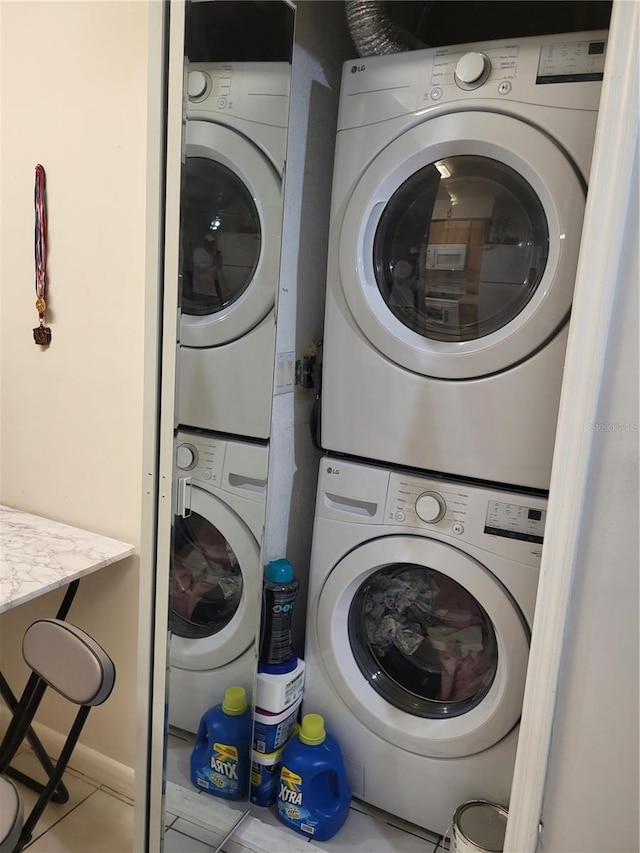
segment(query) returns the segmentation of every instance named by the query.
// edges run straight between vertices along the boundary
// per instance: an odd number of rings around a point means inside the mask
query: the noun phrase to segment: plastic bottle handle
[[[343,805],[341,798],[347,794],[347,790],[345,789],[341,775],[335,771],[334,767],[327,767],[327,768],[314,775],[319,776],[326,774],[332,774],[337,779],[338,785],[338,793],[335,801],[334,806],[331,810],[327,811],[318,808],[314,810],[323,818],[332,819]]]

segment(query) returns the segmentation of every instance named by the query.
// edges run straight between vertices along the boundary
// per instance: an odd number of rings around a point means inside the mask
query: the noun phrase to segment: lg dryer
[[[258,443],[229,440],[182,430],[176,437],[176,469],[177,513],[173,536],[170,601],[170,630],[169,723],[194,734],[203,713],[222,700],[226,686],[241,685],[252,693],[257,658],[255,644],[262,579],[260,551],[264,522],[268,456],[268,448]]]
[[[186,160],[183,171],[181,215],[182,244],[178,368],[178,421],[180,425],[264,439],[269,437],[275,351],[275,302],[279,274],[282,215],[282,182],[287,138],[290,66],[285,62],[193,64],[189,66],[186,120]]]
[[[343,71],[333,188],[325,328],[321,435],[324,449],[459,476],[538,489],[548,489],[565,349],[606,49],[605,32],[558,35],[414,51],[345,63]]]
[[[534,496],[482,488],[469,484],[326,457],[321,460],[311,560],[306,647],[306,676],[303,708],[323,714],[329,729],[341,744],[354,796],[437,833],[445,833],[458,806],[469,799],[487,799],[508,805],[523,697],[546,513],[546,500]]]

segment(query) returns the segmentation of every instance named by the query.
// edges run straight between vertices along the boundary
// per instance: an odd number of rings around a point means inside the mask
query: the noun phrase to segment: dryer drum
[[[435,570],[414,564],[397,564],[376,571],[358,590],[352,601],[349,614],[349,640],[356,662],[373,689],[392,705],[413,715],[429,718],[453,717],[466,713],[480,703],[492,685],[498,666],[496,635],[488,615],[470,593],[454,580]]]
[[[232,619],[241,601],[243,585],[242,574],[236,558],[224,535],[213,525],[195,512],[187,518],[177,518],[171,570],[171,631],[179,636],[196,639],[214,635],[224,628]]]

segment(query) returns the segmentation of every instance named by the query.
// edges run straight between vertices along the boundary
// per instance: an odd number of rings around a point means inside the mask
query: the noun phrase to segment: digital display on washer
[[[604,68],[606,49],[606,43],[603,39],[595,41],[582,41],[559,43],[542,46],[540,54],[536,83],[541,84],[592,81],[602,81]]]
[[[547,511],[515,504],[497,501],[488,501],[484,532],[488,534],[542,544]]]

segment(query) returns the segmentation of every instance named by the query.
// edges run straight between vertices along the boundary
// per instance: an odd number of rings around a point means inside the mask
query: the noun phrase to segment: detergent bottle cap
[[[244,713],[247,707],[246,691],[245,688],[238,686],[231,686],[226,688],[222,705],[222,709],[226,714],[233,715],[240,715]]]
[[[265,577],[267,581],[280,584],[286,584],[294,581],[294,573],[292,565],[286,558],[273,560],[268,563],[265,572]]]
[[[309,745],[317,745],[323,743],[326,738],[326,734],[324,724],[324,719],[320,714],[311,713],[303,716],[299,737],[302,742]]]

